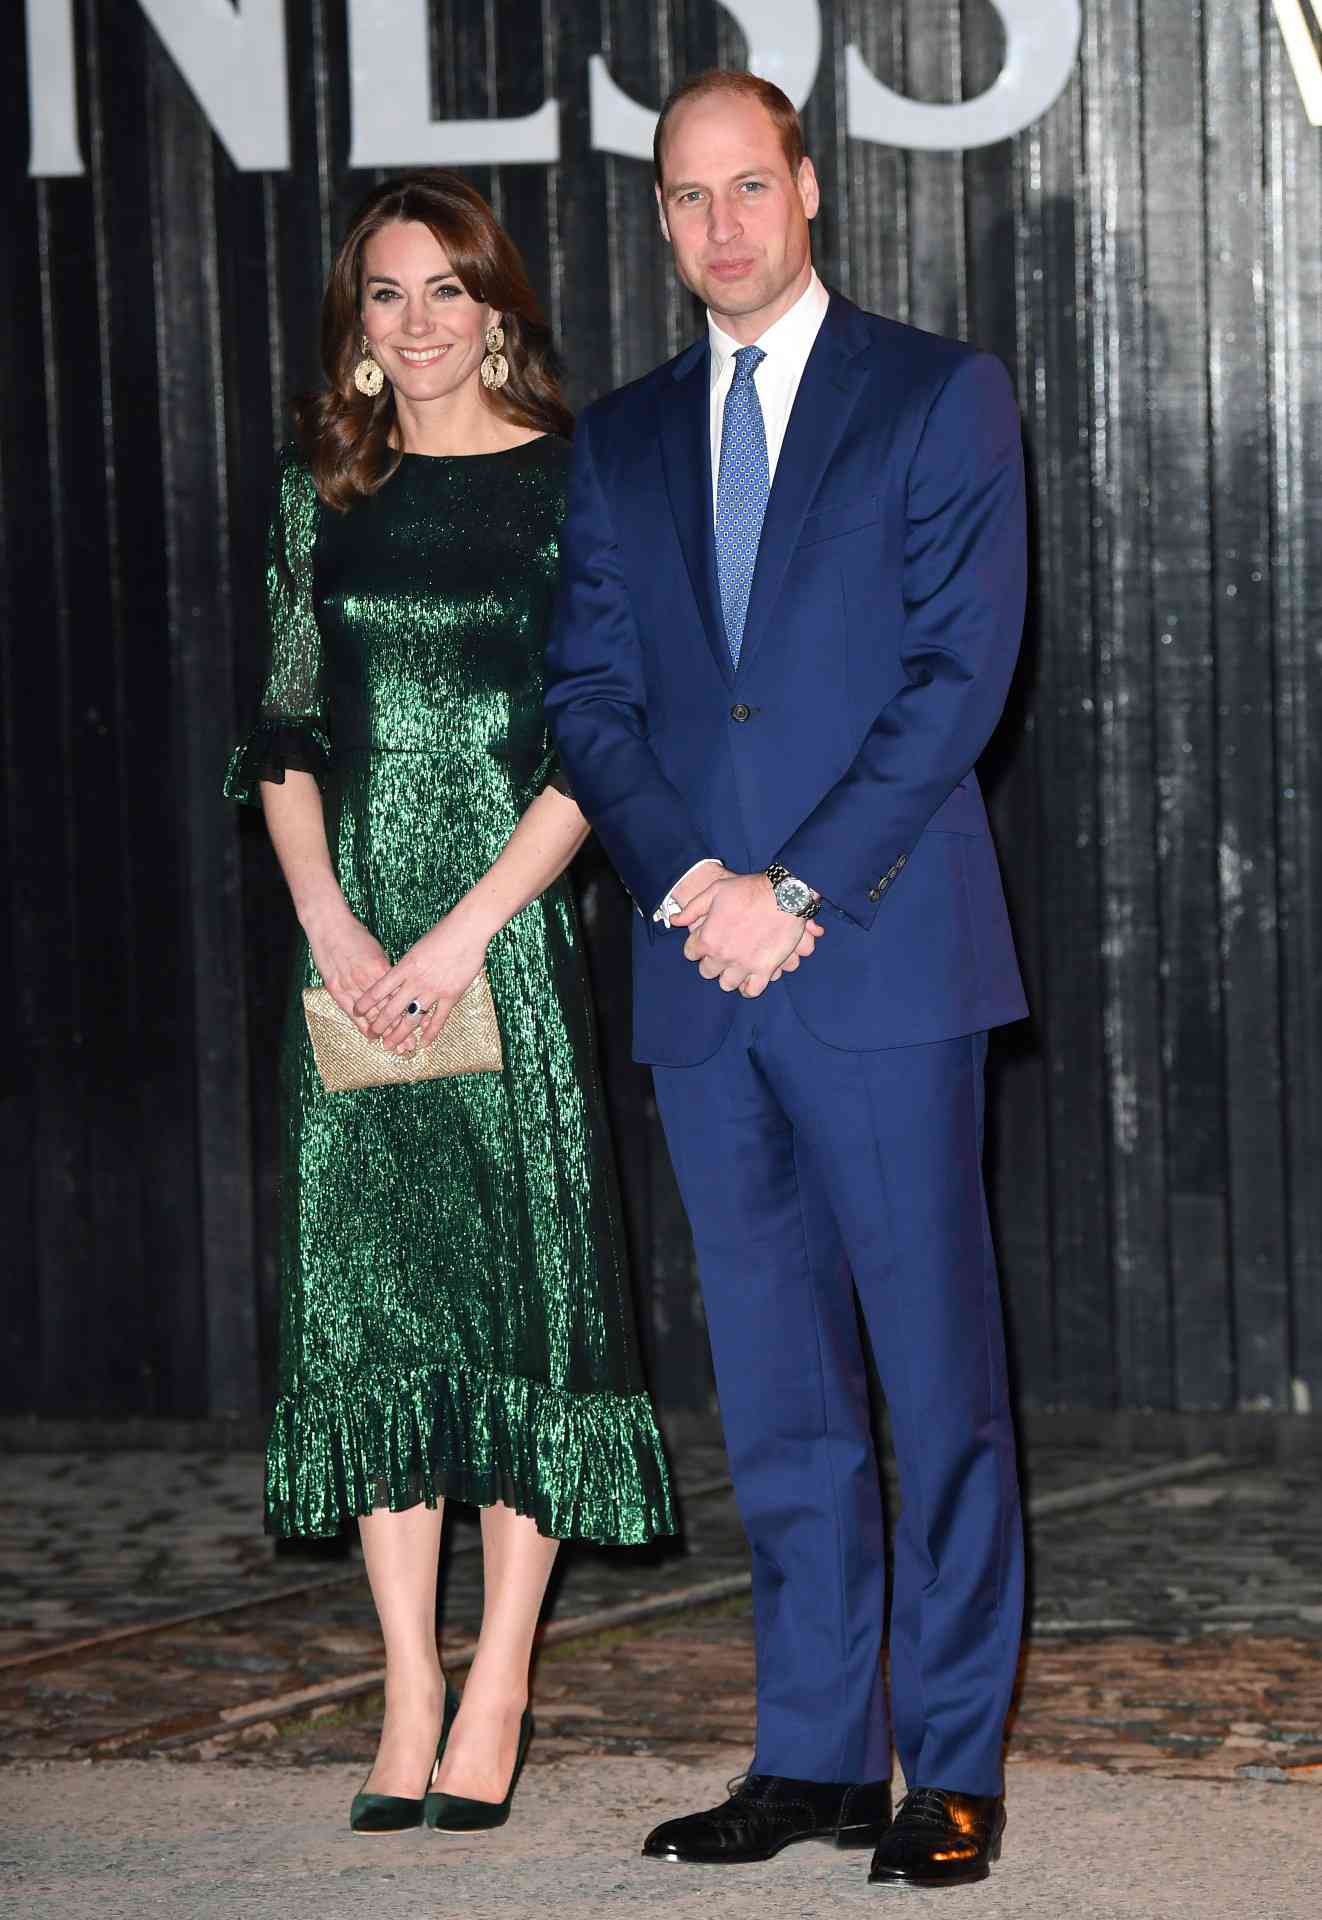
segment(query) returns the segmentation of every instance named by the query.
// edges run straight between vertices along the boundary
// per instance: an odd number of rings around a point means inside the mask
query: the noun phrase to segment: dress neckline
[[[499,459],[522,453],[547,441],[561,437],[548,432],[544,432],[529,439],[503,448],[468,454],[430,454],[400,450],[400,459],[434,462],[451,462]]]

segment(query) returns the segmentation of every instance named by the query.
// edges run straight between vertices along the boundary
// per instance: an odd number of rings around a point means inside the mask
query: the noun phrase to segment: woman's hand
[[[443,919],[402,956],[397,965],[383,972],[360,994],[354,1009],[356,1017],[367,1022],[364,1030],[382,1039],[386,1047],[404,1055],[426,1046],[437,1036],[457,999],[468,989],[485,963],[488,942],[453,914]],[[422,1014],[409,1014],[406,1009],[415,1001]]]
[[[365,1034],[369,1031],[367,1022],[355,1013],[355,1003],[362,994],[389,966],[389,958],[375,938],[341,901],[339,908],[331,908],[322,919],[304,923],[314,963],[327,989],[338,1006],[353,1017],[359,1030]]]

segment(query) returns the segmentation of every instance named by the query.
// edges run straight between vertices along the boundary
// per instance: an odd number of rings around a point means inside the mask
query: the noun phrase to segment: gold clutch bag
[[[306,1023],[316,1065],[325,1090],[332,1093],[371,1087],[413,1083],[466,1073],[502,1070],[503,1062],[501,1039],[487,972],[483,969],[455,1004],[437,1037],[423,1050],[401,1055],[385,1048],[379,1040],[363,1035],[324,987],[304,989],[302,996]]]

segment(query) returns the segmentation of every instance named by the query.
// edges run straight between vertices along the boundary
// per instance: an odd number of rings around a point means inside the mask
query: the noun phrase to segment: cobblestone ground
[[[149,1752],[236,1709],[376,1668],[381,1650],[357,1554],[338,1559],[276,1551],[260,1530],[257,1456],[142,1453],[9,1457],[0,1466],[0,1755],[11,1761],[53,1760],[98,1751]],[[1313,1471],[1242,1466],[1037,1524],[1032,1528],[1033,1608],[1010,1760],[1052,1759],[1157,1776],[1322,1781],[1322,1490]],[[746,1749],[751,1738],[753,1661],[747,1600],[740,1598],[547,1649],[538,1672],[536,1761],[617,1753],[697,1762],[715,1749]],[[550,1616],[563,1621],[747,1571],[747,1554],[729,1493],[706,1491],[725,1471],[716,1438],[686,1443],[676,1462],[686,1521],[682,1541],[643,1551],[565,1551]],[[294,1765],[370,1760],[381,1704],[373,1695],[166,1749],[173,1758]],[[443,1640],[452,1649],[471,1638],[480,1612],[480,1560],[473,1517],[456,1515],[447,1529]],[[188,1614],[294,1588],[312,1589],[254,1608],[32,1666],[12,1662],[118,1625]],[[1025,1463],[1030,1492],[1040,1496],[1118,1471],[1160,1463],[1151,1458],[1108,1459],[1091,1450],[1039,1449]],[[134,1746],[134,1730],[151,1725],[157,1737]]]

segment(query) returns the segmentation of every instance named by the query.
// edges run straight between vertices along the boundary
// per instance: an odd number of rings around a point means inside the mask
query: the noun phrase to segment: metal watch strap
[[[784,881],[792,881],[798,886],[803,888],[808,896],[807,905],[797,910],[797,917],[806,920],[816,911],[821,902],[821,895],[802,881],[780,862],[772,862],[764,871],[775,894]],[[777,906],[782,905],[777,894]]]

